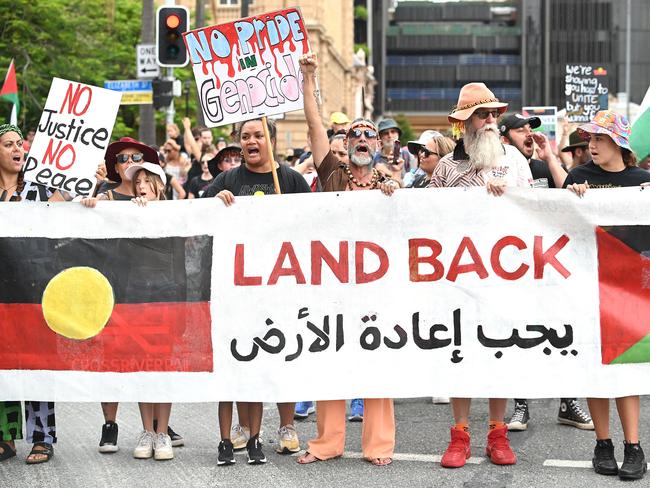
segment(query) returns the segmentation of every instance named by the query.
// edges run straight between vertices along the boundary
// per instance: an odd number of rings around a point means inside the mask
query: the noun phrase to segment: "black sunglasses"
[[[131,159],[134,163],[141,162],[143,159],[143,154],[141,153],[135,153],[133,154],[120,154],[116,155],[116,159],[117,163],[124,164],[131,158]]]
[[[488,111],[477,111],[473,113],[480,119],[483,120],[487,119],[491,114],[493,118],[497,119],[499,115],[499,110],[490,110]]]
[[[419,152],[426,158],[432,155],[440,156],[438,152],[431,151],[425,148],[421,148]]]
[[[371,129],[367,129],[363,130],[356,128],[352,129],[348,132],[348,137],[356,138],[360,138],[362,134],[366,136],[365,137],[369,139],[373,139],[377,137],[377,132]]]

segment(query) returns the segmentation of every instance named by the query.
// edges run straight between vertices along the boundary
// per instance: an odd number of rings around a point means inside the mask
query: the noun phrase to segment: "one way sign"
[[[160,73],[159,67],[156,61],[155,44],[138,44],[136,47],[137,57],[136,66],[137,78],[143,79],[147,79],[159,77]]]

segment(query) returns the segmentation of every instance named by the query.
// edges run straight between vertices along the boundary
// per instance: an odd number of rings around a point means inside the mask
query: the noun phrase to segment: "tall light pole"
[[[626,114],[629,121],[630,119],[630,109],[631,87],[631,0],[627,0],[627,8],[626,21],[627,25],[626,32],[626,66],[625,70],[626,76],[625,86],[626,86],[627,99]]]

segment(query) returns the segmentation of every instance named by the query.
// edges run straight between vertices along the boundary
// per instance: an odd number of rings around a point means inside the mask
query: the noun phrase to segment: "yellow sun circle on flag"
[[[114,305],[114,298],[112,286],[106,277],[95,269],[88,267],[71,267],[59,273],[50,280],[44,291],[42,301],[42,309],[44,317],[49,328],[58,334],[71,339],[83,340],[93,337],[101,332],[111,316]]]

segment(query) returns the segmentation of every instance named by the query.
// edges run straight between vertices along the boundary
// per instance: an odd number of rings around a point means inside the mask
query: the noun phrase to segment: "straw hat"
[[[450,123],[462,122],[467,120],[478,108],[490,108],[499,109],[499,116],[507,110],[508,104],[499,101],[492,92],[487,87],[484,83],[474,82],[465,85],[461,88],[457,105],[449,115],[448,119]]]

